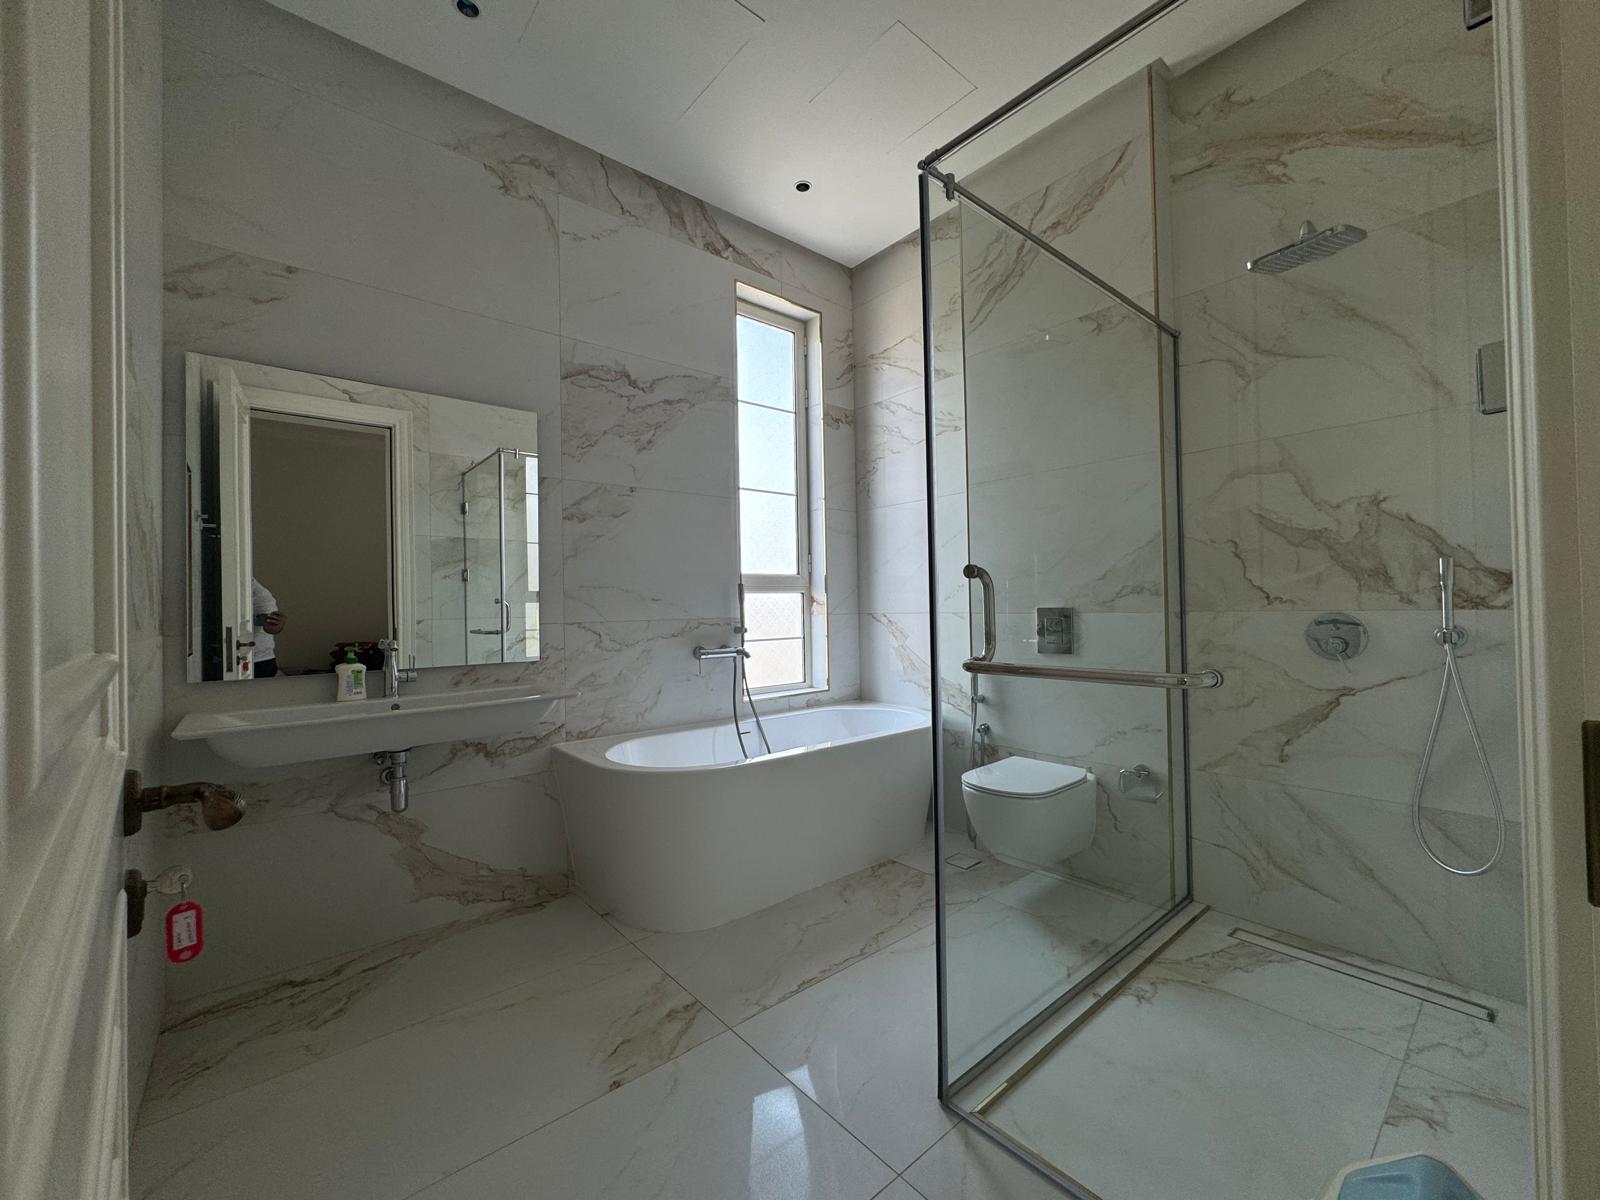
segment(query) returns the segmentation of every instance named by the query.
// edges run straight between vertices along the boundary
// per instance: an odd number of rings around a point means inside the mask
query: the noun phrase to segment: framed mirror
[[[350,651],[376,672],[389,652],[404,666],[433,667],[535,660],[540,656],[537,417],[530,412],[191,353],[186,356],[186,438],[188,634],[187,656],[189,680],[255,680],[280,675],[328,674]]]

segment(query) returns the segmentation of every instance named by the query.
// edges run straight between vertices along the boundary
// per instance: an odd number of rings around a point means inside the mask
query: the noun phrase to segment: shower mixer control
[[[1334,612],[1321,614],[1312,620],[1305,631],[1306,642],[1314,654],[1331,661],[1345,662],[1360,655],[1366,648],[1368,637],[1365,627],[1359,619],[1346,613]]]

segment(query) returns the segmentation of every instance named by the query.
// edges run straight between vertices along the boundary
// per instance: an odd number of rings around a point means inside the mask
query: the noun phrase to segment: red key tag
[[[203,914],[200,904],[191,900],[185,900],[171,907],[166,916],[166,957],[172,963],[186,963],[199,955],[204,948]]]

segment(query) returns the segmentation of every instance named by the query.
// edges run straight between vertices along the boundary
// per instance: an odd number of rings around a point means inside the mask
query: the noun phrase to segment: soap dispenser
[[[357,660],[353,647],[347,647],[345,661],[335,666],[337,681],[336,699],[341,702],[346,701],[358,701],[366,699],[366,667]]]

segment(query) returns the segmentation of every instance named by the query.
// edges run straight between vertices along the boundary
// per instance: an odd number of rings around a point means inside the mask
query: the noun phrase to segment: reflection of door
[[[234,371],[218,364],[209,382],[216,415],[218,480],[218,535],[220,587],[219,613],[222,630],[222,679],[251,678],[255,632],[252,599],[252,513],[251,498],[250,407]]]
[[[125,942],[119,795],[127,744],[124,677],[123,360],[119,140],[116,128],[121,13],[115,0],[7,0],[0,8],[0,205],[5,296],[0,419],[3,537],[0,550],[0,914],[0,1188],[10,1200],[56,1197],[92,1200],[126,1195]]]

